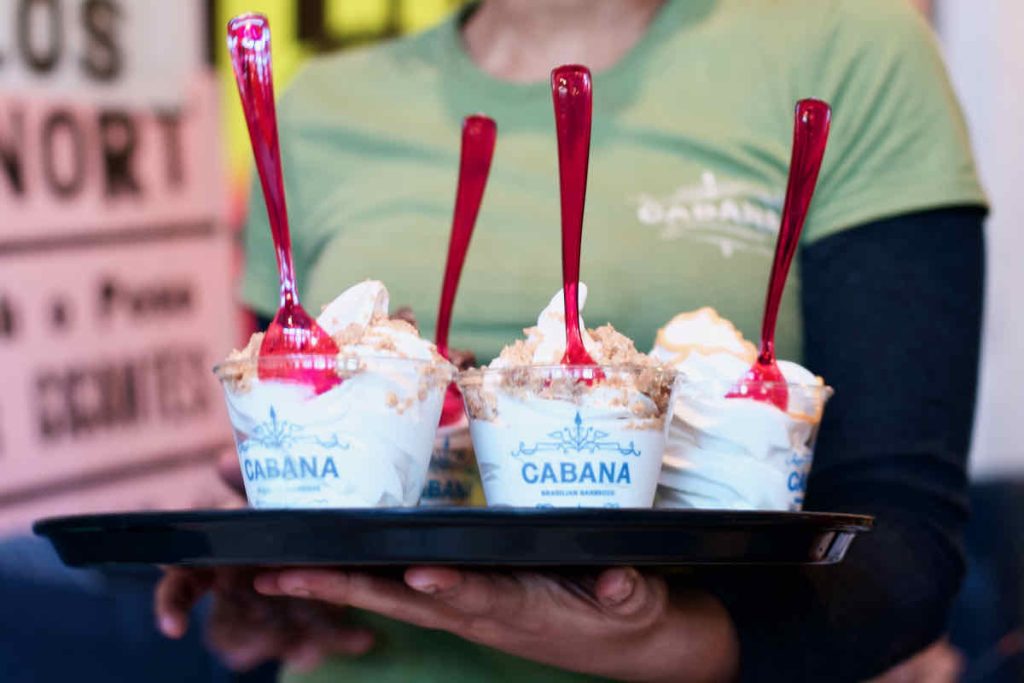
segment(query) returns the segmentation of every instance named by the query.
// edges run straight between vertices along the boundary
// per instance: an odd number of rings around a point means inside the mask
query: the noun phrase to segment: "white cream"
[[[749,358],[752,363],[756,352],[754,346],[745,340],[736,328],[728,321],[720,317],[715,310],[709,307],[705,307],[692,312],[679,314],[659,331],[651,355],[663,362],[674,363],[692,352],[704,352],[708,355],[719,356],[731,356],[735,358]]]
[[[326,306],[322,310],[317,319],[318,324],[331,335],[339,334],[351,325],[366,327],[376,318],[387,317],[389,310],[389,294],[382,282],[371,280],[366,280],[347,289]]]
[[[573,378],[530,366],[558,366],[565,351],[563,295],[559,291],[540,314],[537,326],[526,330],[527,339],[511,345],[485,370],[460,382],[467,399],[473,441],[488,504],[494,506],[553,507],[651,507],[654,498],[671,407],[668,397],[672,375],[654,372],[661,380],[661,406],[641,389],[641,368],[653,366],[649,358],[634,349],[630,342],[609,327],[583,332],[585,347],[598,364],[625,366],[605,369],[606,377],[590,386]],[[580,284],[580,307],[585,303],[587,290]]]
[[[335,337],[359,336],[358,343],[345,343],[341,354],[351,356],[394,357],[429,361],[437,358],[436,349],[432,343],[420,337],[413,326],[389,320],[389,294],[382,282],[367,280],[348,289],[324,308],[317,321],[324,330]]]
[[[564,293],[560,289],[540,313],[536,326],[525,330],[527,344],[532,350],[530,365],[559,365],[566,349]],[[581,334],[585,349],[600,363],[601,345],[595,341],[586,328],[582,314],[587,299],[588,287],[581,282],[578,288],[578,300]],[[500,355],[488,366],[493,368],[508,367],[517,364]]]
[[[411,506],[417,504],[424,482],[443,401],[447,364],[435,352],[431,343],[418,337],[410,327],[387,320],[388,292],[380,282],[366,281],[342,293],[320,315],[317,322],[339,342],[340,358],[359,367],[339,384],[317,396],[309,386],[249,377],[244,387],[225,382],[225,396],[235,433],[248,499],[254,508],[282,508]],[[245,363],[246,359],[236,352],[229,361]]]
[[[677,316],[659,332],[652,355],[670,364],[686,376],[677,393],[660,482],[657,506],[728,509],[799,510],[802,504],[817,429],[827,392],[821,379],[796,363],[779,361],[780,370],[790,386],[787,412],[770,403],[725,397],[731,387],[748,371],[756,358],[756,350],[734,326],[709,307]]]

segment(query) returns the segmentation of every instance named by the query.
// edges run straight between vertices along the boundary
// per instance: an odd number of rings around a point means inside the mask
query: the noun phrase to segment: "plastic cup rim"
[[[377,355],[337,355],[303,354],[288,354],[231,360],[225,360],[213,366],[212,371],[220,380],[230,377],[233,370],[263,367],[270,367],[309,362],[309,367],[353,372],[384,367],[401,368],[405,371],[412,372],[424,367],[437,366],[443,369],[446,364],[453,377],[457,374],[454,366],[440,358],[424,359]]]
[[[456,379],[460,381],[465,378],[496,376],[526,372],[543,375],[560,374],[577,374],[584,377],[597,371],[607,374],[641,374],[645,372],[654,372],[673,379],[683,377],[682,373],[670,367],[660,366],[648,366],[636,364],[564,365],[560,364],[539,364],[535,365],[520,365],[497,367],[490,367],[486,366],[466,369],[459,372]]]

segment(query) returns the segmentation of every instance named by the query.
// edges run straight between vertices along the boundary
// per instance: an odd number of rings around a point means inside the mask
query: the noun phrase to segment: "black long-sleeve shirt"
[[[742,679],[753,681],[858,681],[879,674],[941,637],[964,570],[961,537],[966,517],[966,464],[974,412],[984,280],[982,208],[951,208],[902,216],[847,230],[807,246],[801,253],[802,302],[805,330],[805,363],[837,390],[824,415],[806,498],[806,509],[873,514],[877,519],[876,530],[855,540],[844,563],[829,567],[715,570],[708,579],[731,613],[740,637]]]

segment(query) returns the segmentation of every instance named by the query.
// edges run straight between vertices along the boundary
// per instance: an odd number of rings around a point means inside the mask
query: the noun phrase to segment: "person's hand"
[[[214,600],[206,631],[207,644],[230,669],[243,672],[269,660],[279,660],[296,669],[307,672],[329,655],[361,655],[372,647],[374,638],[369,630],[345,626],[343,609],[335,606],[290,598],[269,598],[253,591],[253,579],[257,570],[228,568],[210,569],[190,569],[172,568],[167,571],[156,590],[155,605],[158,627],[165,636],[176,639],[186,634],[190,609],[206,592],[212,592]]]
[[[607,569],[593,581],[581,582],[539,573],[477,573],[448,568],[409,568],[402,582],[359,572],[313,569],[270,571],[256,577],[254,588],[265,596],[291,596],[334,605],[358,607],[422,627],[448,631],[474,642],[552,666],[590,674],[632,681],[723,681],[735,677],[738,666],[738,647],[732,624],[723,606],[711,596],[696,591],[672,596],[664,579],[625,568]]]
[[[239,457],[234,447],[224,449],[218,457],[216,464],[216,468],[218,476],[222,482],[228,486],[234,493],[240,496],[243,503],[246,501],[246,496],[242,472]]]
[[[870,681],[869,683],[955,683],[960,680],[964,670],[963,656],[946,639],[942,639],[911,658],[891,669],[884,674]]]

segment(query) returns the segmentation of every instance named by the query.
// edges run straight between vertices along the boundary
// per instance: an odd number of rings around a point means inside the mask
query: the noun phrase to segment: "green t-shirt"
[[[921,17],[904,0],[668,0],[639,44],[614,67],[594,75],[594,119],[581,276],[591,290],[584,316],[590,326],[611,322],[646,350],[659,327],[678,312],[710,304],[755,340],[789,163],[794,102],[807,96],[823,99],[834,105],[832,136],[804,237],[805,244],[847,228],[898,214],[946,206],[985,203],[973,166],[966,130],[932,35]],[[315,60],[297,77],[280,102],[281,143],[300,291],[311,313],[362,278],[381,279],[390,289],[393,306],[411,305],[426,336],[432,336],[454,200],[462,116],[481,110],[498,121],[499,135],[492,171],[455,307],[451,343],[489,359],[530,324],[560,285],[560,242],[556,144],[548,82],[523,85],[498,82],[475,67],[461,45],[458,16],[437,28],[407,39]],[[331,663],[314,680],[433,681],[494,680],[571,680],[575,678],[482,649],[443,634],[386,624],[380,648],[368,657]],[[277,275],[261,194],[254,184],[242,296],[253,309],[271,316],[277,304]],[[800,361],[799,267],[794,268],[779,317],[779,357]]]

